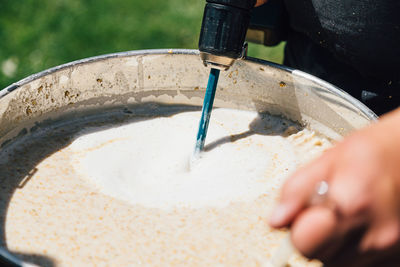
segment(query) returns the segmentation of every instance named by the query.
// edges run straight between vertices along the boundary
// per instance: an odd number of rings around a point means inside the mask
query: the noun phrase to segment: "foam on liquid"
[[[148,207],[159,208],[169,208],[175,206],[200,207],[205,206],[223,206],[236,201],[250,201],[282,182],[287,175],[296,168],[297,160],[291,143],[285,138],[274,133],[249,133],[249,125],[257,119],[257,113],[222,109],[218,109],[213,112],[206,145],[214,144],[209,151],[202,153],[201,157],[189,166],[190,157],[193,152],[195,134],[198,122],[199,112],[187,112],[168,117],[160,117],[82,135],[73,142],[70,147],[75,153],[76,171],[97,184],[102,192],[111,196],[125,200],[133,204],[141,204]],[[281,120],[272,122],[273,128],[282,123]],[[245,135],[233,142],[235,136]]]
[[[65,120],[33,131],[0,150],[0,176],[3,180],[0,189],[0,209],[7,215],[0,222],[5,231],[4,246],[28,260],[42,266],[261,266],[269,260],[286,236],[286,232],[273,230],[267,225],[268,215],[274,206],[284,180],[297,166],[317,156],[330,145],[329,141],[286,120],[271,116],[234,110],[218,109],[213,111],[204,154],[188,171],[189,161],[193,151],[200,112],[188,112],[189,108],[161,108],[156,110],[144,108],[131,113],[117,111],[97,114],[96,117],[84,116],[76,120]],[[309,262],[296,254],[289,259],[289,266],[322,266],[317,262]]]

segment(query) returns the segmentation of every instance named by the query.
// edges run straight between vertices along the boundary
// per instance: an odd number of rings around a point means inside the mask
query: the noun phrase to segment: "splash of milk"
[[[262,194],[280,186],[287,175],[295,169],[297,164],[292,145],[285,138],[278,135],[252,134],[246,135],[249,131],[249,126],[257,117],[257,113],[222,109],[213,110],[213,113],[206,144],[211,149],[201,154],[201,157],[189,166],[195,140],[195,135],[200,112],[190,112],[180,113],[170,117],[159,117],[132,123],[108,129],[91,129],[91,133],[82,134],[73,141],[69,148],[74,151],[74,167],[79,174],[95,183],[103,193],[132,203],[154,208],[188,207],[193,208],[212,206],[223,207],[232,202],[253,200]],[[232,138],[243,134],[243,138]]]

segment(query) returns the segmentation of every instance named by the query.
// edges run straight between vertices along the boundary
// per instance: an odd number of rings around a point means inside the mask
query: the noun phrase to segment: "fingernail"
[[[274,227],[278,227],[283,226],[284,220],[285,222],[288,213],[288,209],[287,205],[283,204],[279,204],[273,211],[269,220],[269,224]]]

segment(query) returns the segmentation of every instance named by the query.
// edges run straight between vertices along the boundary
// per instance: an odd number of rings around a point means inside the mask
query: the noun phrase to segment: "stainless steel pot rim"
[[[199,51],[192,49],[148,49],[146,50],[137,50],[122,52],[101,55],[87,58],[60,65],[29,76],[21,80],[14,83],[0,91],[0,99],[9,93],[30,82],[63,69],[82,64],[99,61],[112,58],[124,57],[140,55],[159,55],[172,54],[195,55],[199,55]],[[345,99],[356,107],[367,117],[372,120],[376,120],[378,116],[362,103],[348,94],[343,90],[323,80],[305,72],[285,66],[256,58],[246,57],[244,60],[256,63],[273,67],[290,73],[295,76],[307,79],[327,89],[333,94]]]
[[[35,74],[31,75],[12,84],[0,91],[0,100],[8,94],[33,81],[58,71],[78,65],[105,60],[112,58],[120,58],[132,56],[147,55],[164,55],[168,54],[195,55],[199,55],[199,51],[192,49],[150,49],[148,50],[138,50],[115,53],[107,54],[74,61],[54,67],[48,69]],[[347,101],[359,109],[360,113],[372,120],[376,120],[378,116],[362,103],[341,89],[325,81],[305,72],[278,64],[255,58],[247,57],[243,60],[275,68],[289,73],[294,76],[303,78],[323,87],[333,94]],[[0,258],[15,266],[27,266],[29,265],[8,252],[5,248],[0,247]]]

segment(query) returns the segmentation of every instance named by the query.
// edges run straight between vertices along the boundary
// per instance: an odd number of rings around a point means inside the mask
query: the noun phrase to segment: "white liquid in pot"
[[[222,142],[219,146],[209,150],[189,168],[190,157],[193,150],[199,112],[182,113],[166,118],[156,118],[88,134],[80,137],[73,142],[70,147],[73,152],[74,168],[82,177],[86,177],[97,184],[105,194],[128,201],[133,204],[139,204],[153,208],[170,208],[175,206],[196,207],[212,206],[223,207],[234,201],[251,201],[271,188],[279,185],[287,175],[295,169],[298,161],[293,146],[289,140],[274,133],[267,135],[249,133],[249,124],[258,117],[256,113],[219,109],[213,113],[213,121],[210,126],[207,143]],[[242,134],[250,136],[231,142],[231,139]],[[277,128],[281,122],[271,120],[273,127]]]
[[[35,170],[26,183],[15,191],[8,205],[5,236],[8,248],[12,251],[22,253],[29,260],[33,254],[48,257],[57,266],[119,266],[253,266],[264,263],[269,259],[286,233],[281,231],[272,231],[265,222],[279,194],[279,189],[285,178],[298,166],[319,154],[330,145],[329,141],[307,130],[296,131],[299,127],[288,121],[269,116],[260,117],[255,113],[216,108],[213,112],[206,144],[207,151],[189,170],[188,166],[194,143],[200,112],[184,112],[169,116],[156,118],[136,117],[135,122],[119,124],[113,127],[88,125],[75,132],[76,138],[68,145],[45,157],[35,164]],[[4,167],[17,158],[20,164],[37,159],[26,152],[15,156],[13,150],[23,147],[23,151],[33,148],[28,143],[20,142],[11,147],[0,163]],[[18,175],[17,167],[10,167],[8,171],[4,169],[2,174],[6,177],[2,202],[6,201],[6,193],[14,188]],[[294,266],[306,266],[319,263],[309,263],[295,254],[289,261]]]

